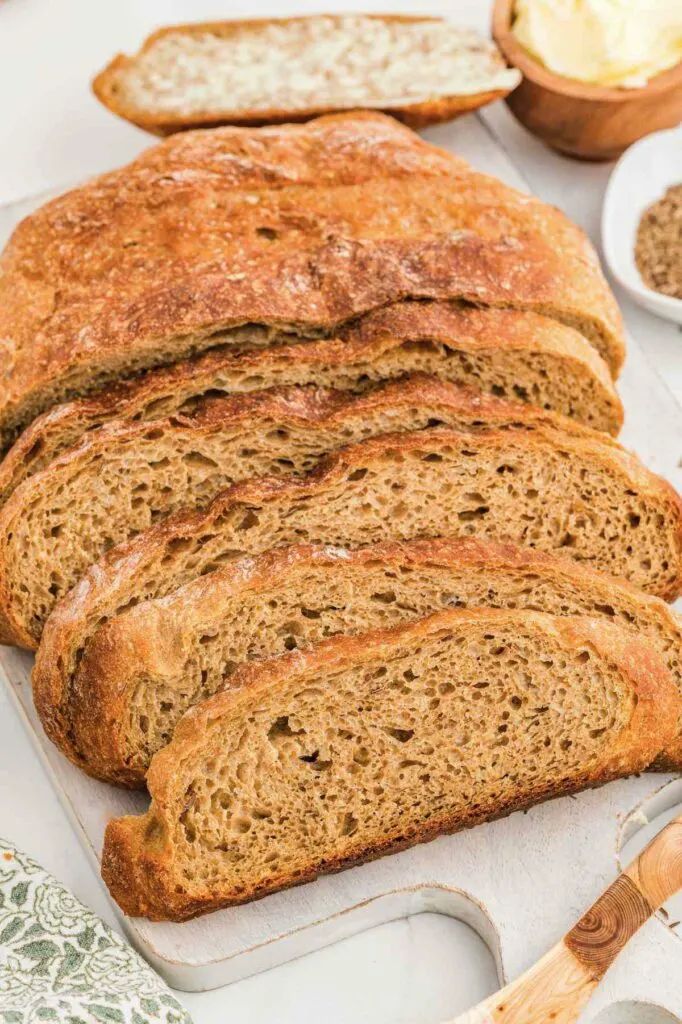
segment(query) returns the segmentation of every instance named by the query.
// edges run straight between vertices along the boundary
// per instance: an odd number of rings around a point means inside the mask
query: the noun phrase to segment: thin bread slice
[[[184,586],[171,595],[140,604],[116,616],[94,634],[78,667],[70,716],[74,748],[89,774],[123,785],[142,785],[152,756],[169,742],[183,712],[228,685],[241,663],[302,649],[338,633],[355,634],[391,626],[451,607],[488,607],[528,609],[566,616],[585,615],[613,622],[647,639],[668,668],[678,690],[682,695],[682,623],[664,602],[590,568],[537,551],[462,538],[457,540],[437,539],[375,545],[358,550],[305,546],[276,549],[255,558],[241,559]],[[679,733],[666,752],[665,766],[682,767],[682,741]],[[49,671],[39,647],[34,673]]]
[[[326,389],[297,387],[259,391],[231,397],[206,398],[191,418],[178,415],[148,423],[114,421],[85,435],[80,443],[63,453],[17,488],[0,513],[0,635],[15,643],[35,646],[52,607],[107,550],[147,529],[165,515],[186,507],[202,507],[233,483],[252,477],[306,474],[327,452],[378,434],[421,429],[439,424],[474,430],[490,428],[532,430],[546,425],[589,440],[595,432],[536,408],[498,399],[429,376],[400,379],[361,395]]]
[[[142,154],[132,164],[94,180],[46,204],[17,226],[0,261],[0,364],[4,382],[0,397],[0,450],[4,450],[37,415],[61,401],[88,394],[154,366],[166,365],[216,346],[239,346],[257,325],[270,343],[285,334],[306,338],[334,335],[343,325],[375,309],[406,298],[467,301],[480,306],[516,308],[547,315],[580,331],[598,349],[614,372],[622,362],[624,347],[620,314],[587,237],[559,211],[472,170],[462,161],[429,145],[393,119],[367,112],[266,129],[225,128],[180,134]]]
[[[522,78],[516,69],[507,68],[495,45],[477,33],[440,19],[417,16],[364,14],[320,15],[304,17],[238,20],[170,26],[155,31],[132,58],[119,54],[93,81],[93,91],[100,101],[116,114],[142,128],[161,135],[192,128],[220,125],[257,125],[306,120],[325,113],[361,108],[386,111],[414,128],[447,121],[509,93]]]
[[[58,406],[38,417],[21,435],[0,464],[0,504],[23,480],[48,464],[61,451],[76,444],[86,432],[114,418],[154,420],[177,413],[192,415],[205,396],[236,393],[281,385],[313,384],[362,391],[382,380],[393,379],[419,370],[449,381],[474,385],[488,394],[529,403],[568,416],[591,427],[616,435],[622,426],[623,410],[605,362],[579,332],[546,317],[510,310],[467,307],[455,303],[406,301],[375,311],[344,328],[335,339],[257,347],[264,333],[253,327],[247,338],[255,348],[237,353],[219,348],[189,361],[158,369],[99,393]]]
[[[271,478],[244,482],[219,495],[206,509],[175,514],[105,555],[55,608],[42,635],[44,672],[34,678],[34,700],[47,734],[66,752],[71,749],[70,703],[78,666],[94,632],[126,607],[166,594],[242,555],[303,542],[356,548],[381,541],[440,536],[475,536],[553,551],[611,574],[623,576],[649,592],[672,598],[679,592],[682,507],[674,490],[611,440],[595,434],[588,439],[540,427],[532,431],[457,431],[441,427],[375,438],[342,449],[306,478],[284,481]]]
[[[105,833],[101,875],[125,914],[175,921],[253,899],[344,867],[503,815],[531,804],[644,769],[656,753],[660,739],[671,740],[680,708],[679,695],[663,663],[646,644],[615,626],[589,619],[566,619],[526,611],[447,611],[410,624],[354,637],[335,637],[314,648],[241,669],[231,687],[185,714],[171,743],[154,758],[148,776],[152,805],[145,815],[112,820]]]

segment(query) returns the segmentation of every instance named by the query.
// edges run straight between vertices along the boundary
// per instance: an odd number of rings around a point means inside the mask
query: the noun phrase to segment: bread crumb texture
[[[676,596],[680,585],[680,506],[674,491],[612,442],[580,438],[547,429],[517,433],[493,430],[455,432],[441,426],[386,435],[344,448],[339,458],[320,463],[320,472],[290,487],[270,473],[262,482],[261,501],[242,503],[238,492],[222,491],[206,509],[154,523],[145,491],[196,487],[201,497],[200,477],[228,471],[188,443],[184,455],[147,460],[142,477],[130,492],[130,499],[117,508],[105,482],[102,491],[79,495],[78,488],[65,491],[71,503],[66,514],[49,492],[29,510],[22,507],[23,491],[39,488],[42,474],[26,482],[4,509],[2,524],[11,527],[0,543],[3,584],[0,605],[18,638],[33,647],[56,600],[67,593],[90,563],[95,563],[112,532],[131,535],[139,521],[138,549],[146,565],[123,544],[112,549],[105,574],[116,586],[104,589],[110,596],[127,589],[125,601],[163,594],[239,555],[302,541],[350,546],[428,536],[471,536],[552,550],[620,577],[657,596]],[[234,479],[256,476],[259,460],[272,464],[286,452],[289,471],[297,469],[296,458],[310,458],[309,439],[304,431],[298,452],[289,436],[283,453],[275,424],[270,437],[254,438],[258,446],[242,449],[237,436],[231,457]],[[110,460],[105,474],[118,488],[120,473],[116,460]],[[81,532],[72,530],[74,521],[84,524]],[[76,519],[81,501],[87,505]],[[254,498],[261,481],[254,480]],[[248,470],[239,474],[245,459]]]
[[[117,616],[95,633],[79,666],[70,718],[79,752],[86,756],[89,771],[113,781],[140,784],[154,754],[168,743],[183,712],[225,687],[243,663],[308,647],[334,635],[386,628],[450,608],[496,608],[538,610],[561,616],[589,615],[647,637],[668,667],[678,690],[682,693],[682,634],[677,620],[665,604],[607,576],[553,557],[523,549],[462,539],[417,541],[351,550],[304,546],[280,549],[252,559],[242,559],[180,588],[168,597],[145,602]]]
[[[220,694],[184,717],[172,744],[156,757],[148,780],[153,802],[147,816],[115,820],[106,831],[102,874],[124,907],[154,917],[181,917],[250,899],[309,878],[509,811],[533,801],[630,772],[652,755],[651,727],[664,708],[678,710],[669,679],[654,660],[648,666],[660,682],[660,710],[638,677],[638,646],[616,628],[590,622],[575,624],[531,612],[447,612],[396,630],[328,641],[306,655],[297,653],[243,671],[234,690]]]
[[[208,26],[190,31],[182,28],[158,33],[114,81],[112,87],[125,103],[148,114],[187,114],[211,110],[240,114],[271,110],[274,96],[278,107],[293,112],[309,109],[387,108],[449,95],[466,95],[513,88],[519,80],[516,70],[506,68],[495,46],[477,34],[439,20],[407,21],[351,15],[335,17],[327,16],[255,23]]]
[[[303,342],[291,338],[270,346],[259,343],[265,331],[254,326],[240,335],[254,347],[234,352],[221,348],[120,383],[94,395],[57,405],[37,418],[22,434],[0,464],[0,503],[24,480],[39,470],[93,429],[116,418],[157,421],[174,414],[196,418],[210,399],[285,385],[321,385],[361,393],[383,382],[422,372],[476,390],[482,419],[493,417],[496,398],[525,403],[530,417],[542,409],[556,412],[596,429],[617,435],[624,413],[606,364],[579,332],[544,316],[507,309],[478,309],[453,303],[401,301],[369,314],[329,339]]]
[[[250,478],[307,474],[328,453],[366,438],[441,425],[483,431],[489,423],[513,431],[541,427],[543,420],[560,428],[564,420],[516,403],[505,402],[425,376],[394,381],[363,396],[324,388],[287,388],[259,391],[243,396],[205,398],[190,417],[175,416],[149,424],[115,422],[87,434],[82,442],[23,483],[0,514],[0,571],[6,576],[6,590],[24,603],[28,576],[34,600],[40,601],[40,612],[31,611],[30,631],[37,639],[50,609],[106,551],[144,531],[169,514],[185,507],[202,507],[233,483]],[[566,426],[580,435],[580,427]],[[585,430],[586,438],[599,436]]]

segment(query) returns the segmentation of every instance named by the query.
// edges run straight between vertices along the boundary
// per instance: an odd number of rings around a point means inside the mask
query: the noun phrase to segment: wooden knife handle
[[[665,827],[601,896],[563,939],[527,972],[496,994],[455,1020],[451,1024],[574,1024],[603,976],[632,936],[659,907],[682,887],[682,818],[678,818]]]

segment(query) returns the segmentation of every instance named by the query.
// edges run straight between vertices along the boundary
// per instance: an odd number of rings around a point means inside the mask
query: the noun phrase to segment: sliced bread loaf
[[[373,312],[340,330],[338,338],[304,342],[263,346],[265,334],[254,327],[242,336],[255,346],[250,351],[213,350],[197,358],[153,371],[94,395],[60,405],[41,415],[21,435],[0,464],[0,503],[6,501],[13,489],[92,429],[114,418],[154,420],[178,413],[191,416],[206,396],[236,393],[279,385],[312,384],[362,391],[379,382],[420,370],[457,383],[471,384],[488,394],[525,402],[563,414],[596,429],[617,435],[623,420],[623,410],[605,362],[579,332],[547,317],[505,309],[479,309],[453,303],[404,301]]]
[[[555,209],[472,170],[462,161],[429,145],[393,119],[367,112],[326,117],[304,124],[262,129],[219,129],[179,134],[141,155],[129,166],[101,177],[45,205],[18,226],[0,260],[0,366],[0,450],[4,450],[35,416],[61,401],[99,390],[105,385],[218,346],[242,344],[256,324],[269,344],[284,334],[307,338],[334,335],[344,324],[375,309],[406,298],[468,301],[486,307],[509,307],[544,314],[581,331],[616,371],[624,356],[620,315],[586,235]]]
[[[532,612],[483,610],[445,612],[390,630],[328,640],[315,647],[240,670],[232,687],[197,706],[181,719],[172,742],[154,758],[147,779],[153,803],[146,815],[113,820],[106,829],[101,875],[126,914],[175,921],[256,898],[331,871],[509,813],[536,802],[644,769],[663,741],[672,739],[680,708],[678,693],[657,654],[630,633],[598,620],[558,618]]]
[[[441,19],[400,15],[349,14],[228,21],[171,26],[154,31],[133,58],[119,54],[92,82],[96,97],[116,114],[149,131],[162,135],[194,127],[210,127],[220,124],[256,125],[305,120],[323,113],[360,108],[385,110],[414,128],[452,119],[506,94],[520,82],[520,72],[506,66],[494,44],[478,34]]]
[[[88,773],[123,785],[142,785],[152,756],[169,742],[179,719],[186,710],[228,685],[241,663],[304,648],[336,633],[354,634],[415,619],[446,608],[480,606],[537,610],[563,616],[587,615],[614,622],[646,638],[657,651],[682,695],[682,624],[665,603],[605,574],[542,552],[462,538],[381,544],[358,550],[308,546],[280,548],[252,559],[241,559],[184,586],[169,596],[142,603],[116,616],[94,634],[77,669],[70,715],[72,743]],[[682,741],[678,735],[666,754],[666,764],[682,768]],[[39,647],[35,675],[51,671]]]
[[[341,450],[307,478],[284,481],[271,478],[249,481],[221,493],[205,510],[177,513],[107,553],[55,608],[42,635],[43,663],[50,670],[34,678],[34,700],[47,733],[64,750],[71,748],[69,708],[77,668],[92,635],[108,618],[139,602],[162,596],[240,556],[300,542],[357,547],[381,541],[440,536],[473,536],[558,551],[569,558],[625,578],[649,592],[672,598],[680,591],[682,508],[673,489],[612,441],[595,434],[587,438],[539,427],[532,431],[457,431],[441,427],[371,439]],[[17,577],[12,593],[5,590],[4,606],[30,642],[31,587]],[[6,589],[8,578],[0,573],[0,584]]]
[[[252,477],[303,474],[311,470],[323,455],[339,447],[375,435],[444,424],[474,430],[488,427],[531,430],[548,425],[579,437],[592,438],[595,432],[536,408],[504,401],[427,376],[400,379],[361,395],[335,390],[297,387],[259,391],[232,397],[206,398],[191,418],[178,415],[148,423],[113,422],[93,431],[17,488],[0,513],[0,573],[5,585],[0,590],[0,634],[17,643],[36,643],[52,606],[105,551],[143,531],[168,513],[187,507],[201,507],[234,482]]]

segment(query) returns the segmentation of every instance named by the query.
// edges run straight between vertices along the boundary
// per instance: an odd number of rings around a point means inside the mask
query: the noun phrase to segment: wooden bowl
[[[492,33],[496,43],[509,64],[518,68],[524,74],[521,84],[506,97],[506,102],[518,120],[535,135],[552,148],[579,158],[593,160],[608,160],[616,158],[631,144],[649,133],[677,125],[682,119],[682,61],[671,69],[656,76],[644,87],[631,89],[595,86],[553,73],[534,60],[516,39],[511,30],[514,0],[495,0]]]

